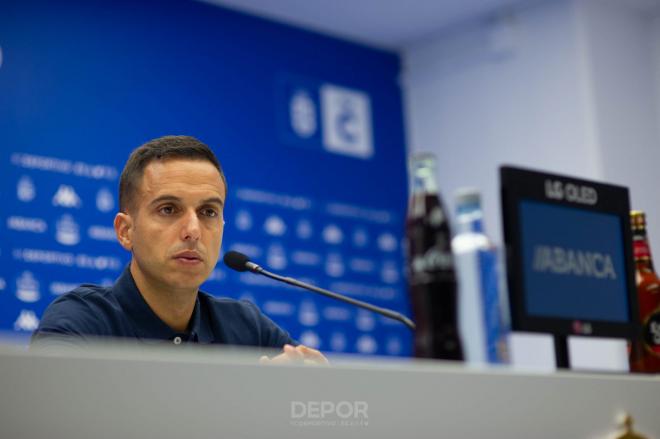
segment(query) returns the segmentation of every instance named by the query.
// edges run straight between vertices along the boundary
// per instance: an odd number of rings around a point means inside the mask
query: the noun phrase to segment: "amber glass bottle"
[[[635,263],[635,273],[638,296],[642,334],[640,338],[632,343],[630,357],[630,367],[632,372],[656,373],[660,372],[660,280],[655,272],[647,236],[645,214],[640,211],[631,211],[631,223],[633,239],[633,248]]]

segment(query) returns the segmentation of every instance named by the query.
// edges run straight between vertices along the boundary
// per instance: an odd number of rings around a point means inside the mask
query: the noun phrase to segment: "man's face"
[[[128,213],[120,213],[115,220],[115,226],[121,245],[133,254],[131,269],[135,278],[147,283],[150,287],[160,290],[197,289],[211,273],[217,262],[223,234],[223,211],[226,189],[219,172],[210,162],[203,160],[167,159],[153,161],[145,167],[143,177]]]

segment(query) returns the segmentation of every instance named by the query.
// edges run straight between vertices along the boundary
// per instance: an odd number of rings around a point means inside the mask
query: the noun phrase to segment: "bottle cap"
[[[646,225],[645,214],[643,211],[637,210],[632,210],[630,214],[631,218],[631,226],[633,230],[638,229],[644,229]]]
[[[429,152],[418,152],[416,153],[412,153],[409,157],[409,165],[412,171],[421,167],[428,168],[435,168],[436,157],[433,153]]]
[[[479,190],[475,188],[463,187],[465,188],[459,188],[455,193],[455,200],[457,205],[481,205],[481,198]]]

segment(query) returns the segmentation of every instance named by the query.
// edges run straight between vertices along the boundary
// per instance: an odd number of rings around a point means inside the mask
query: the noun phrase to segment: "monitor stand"
[[[561,335],[553,334],[554,339],[555,355],[557,369],[570,369],[570,364],[568,344],[568,337],[565,335]]]

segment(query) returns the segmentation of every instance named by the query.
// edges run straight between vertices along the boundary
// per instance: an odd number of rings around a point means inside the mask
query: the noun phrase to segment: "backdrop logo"
[[[267,263],[271,268],[279,270],[285,269],[287,267],[288,263],[287,257],[284,249],[281,245],[277,244],[273,244],[268,247],[266,258],[267,256]]]
[[[29,202],[33,200],[36,195],[36,191],[35,186],[33,182],[30,177],[26,176],[22,176],[19,180],[17,184],[17,197],[20,201],[25,202]]]
[[[378,349],[378,344],[376,340],[372,336],[368,335],[363,335],[357,338],[356,345],[357,351],[364,354],[374,354]]]
[[[321,340],[318,334],[314,331],[310,330],[305,330],[300,335],[300,339],[301,343],[305,345],[316,349],[320,348]]]
[[[328,276],[335,277],[340,277],[344,275],[345,269],[345,265],[343,259],[339,254],[335,253],[331,253],[327,255],[325,263],[325,271]]]
[[[40,299],[39,283],[30,271],[24,271],[16,280],[16,297],[20,300],[27,303],[34,303]]]
[[[308,138],[312,136],[316,133],[318,125],[316,108],[314,102],[307,91],[303,90],[297,90],[291,98],[289,106],[290,114],[290,122],[293,130],[300,138]]]
[[[305,147],[362,159],[370,159],[374,153],[371,104],[368,94],[363,91],[316,80],[297,77],[290,77],[280,83],[280,100],[278,112],[280,132],[284,134],[284,140],[289,143]]]
[[[304,326],[316,326],[319,322],[319,314],[315,304],[312,301],[306,300],[300,303],[298,314],[298,319],[300,324]]]
[[[111,211],[114,209],[115,205],[114,199],[111,191],[106,188],[102,188],[97,192],[96,201],[96,205],[98,210],[106,213]]]
[[[326,84],[321,87],[321,103],[324,133],[323,142],[325,149],[331,152],[367,159],[373,155],[370,102],[368,96],[364,93],[359,91]]]
[[[242,209],[237,212],[235,219],[235,224],[237,229],[241,231],[247,231],[251,229],[253,224],[252,215],[246,210]]]
[[[47,229],[46,221],[40,218],[33,218],[17,216],[11,216],[7,218],[7,228],[11,230],[22,231],[26,232],[39,233],[45,233]]]
[[[332,350],[338,352],[345,351],[347,344],[346,337],[344,333],[336,332],[331,335],[330,341],[330,345]]]
[[[110,227],[95,225],[93,225],[88,228],[88,236],[92,239],[100,241],[105,241],[116,242],[116,234],[114,228]]]
[[[264,229],[266,233],[272,236],[282,236],[286,231],[286,225],[282,218],[276,215],[270,215],[266,220],[264,224]]]
[[[26,331],[31,332],[37,329],[39,321],[36,315],[33,311],[29,310],[21,310],[20,314],[14,323],[14,329],[18,331]]]
[[[81,207],[81,201],[78,195],[72,186],[61,184],[52,199],[52,204],[55,206],[59,206],[69,208],[77,208]]]
[[[368,426],[368,403],[365,401],[332,401],[322,400],[320,401],[291,401],[290,411],[291,425],[302,427],[316,426],[363,427]]]
[[[65,214],[60,217],[56,224],[56,233],[55,238],[58,243],[69,246],[76,245],[80,240],[80,236],[79,227],[71,215]]]

